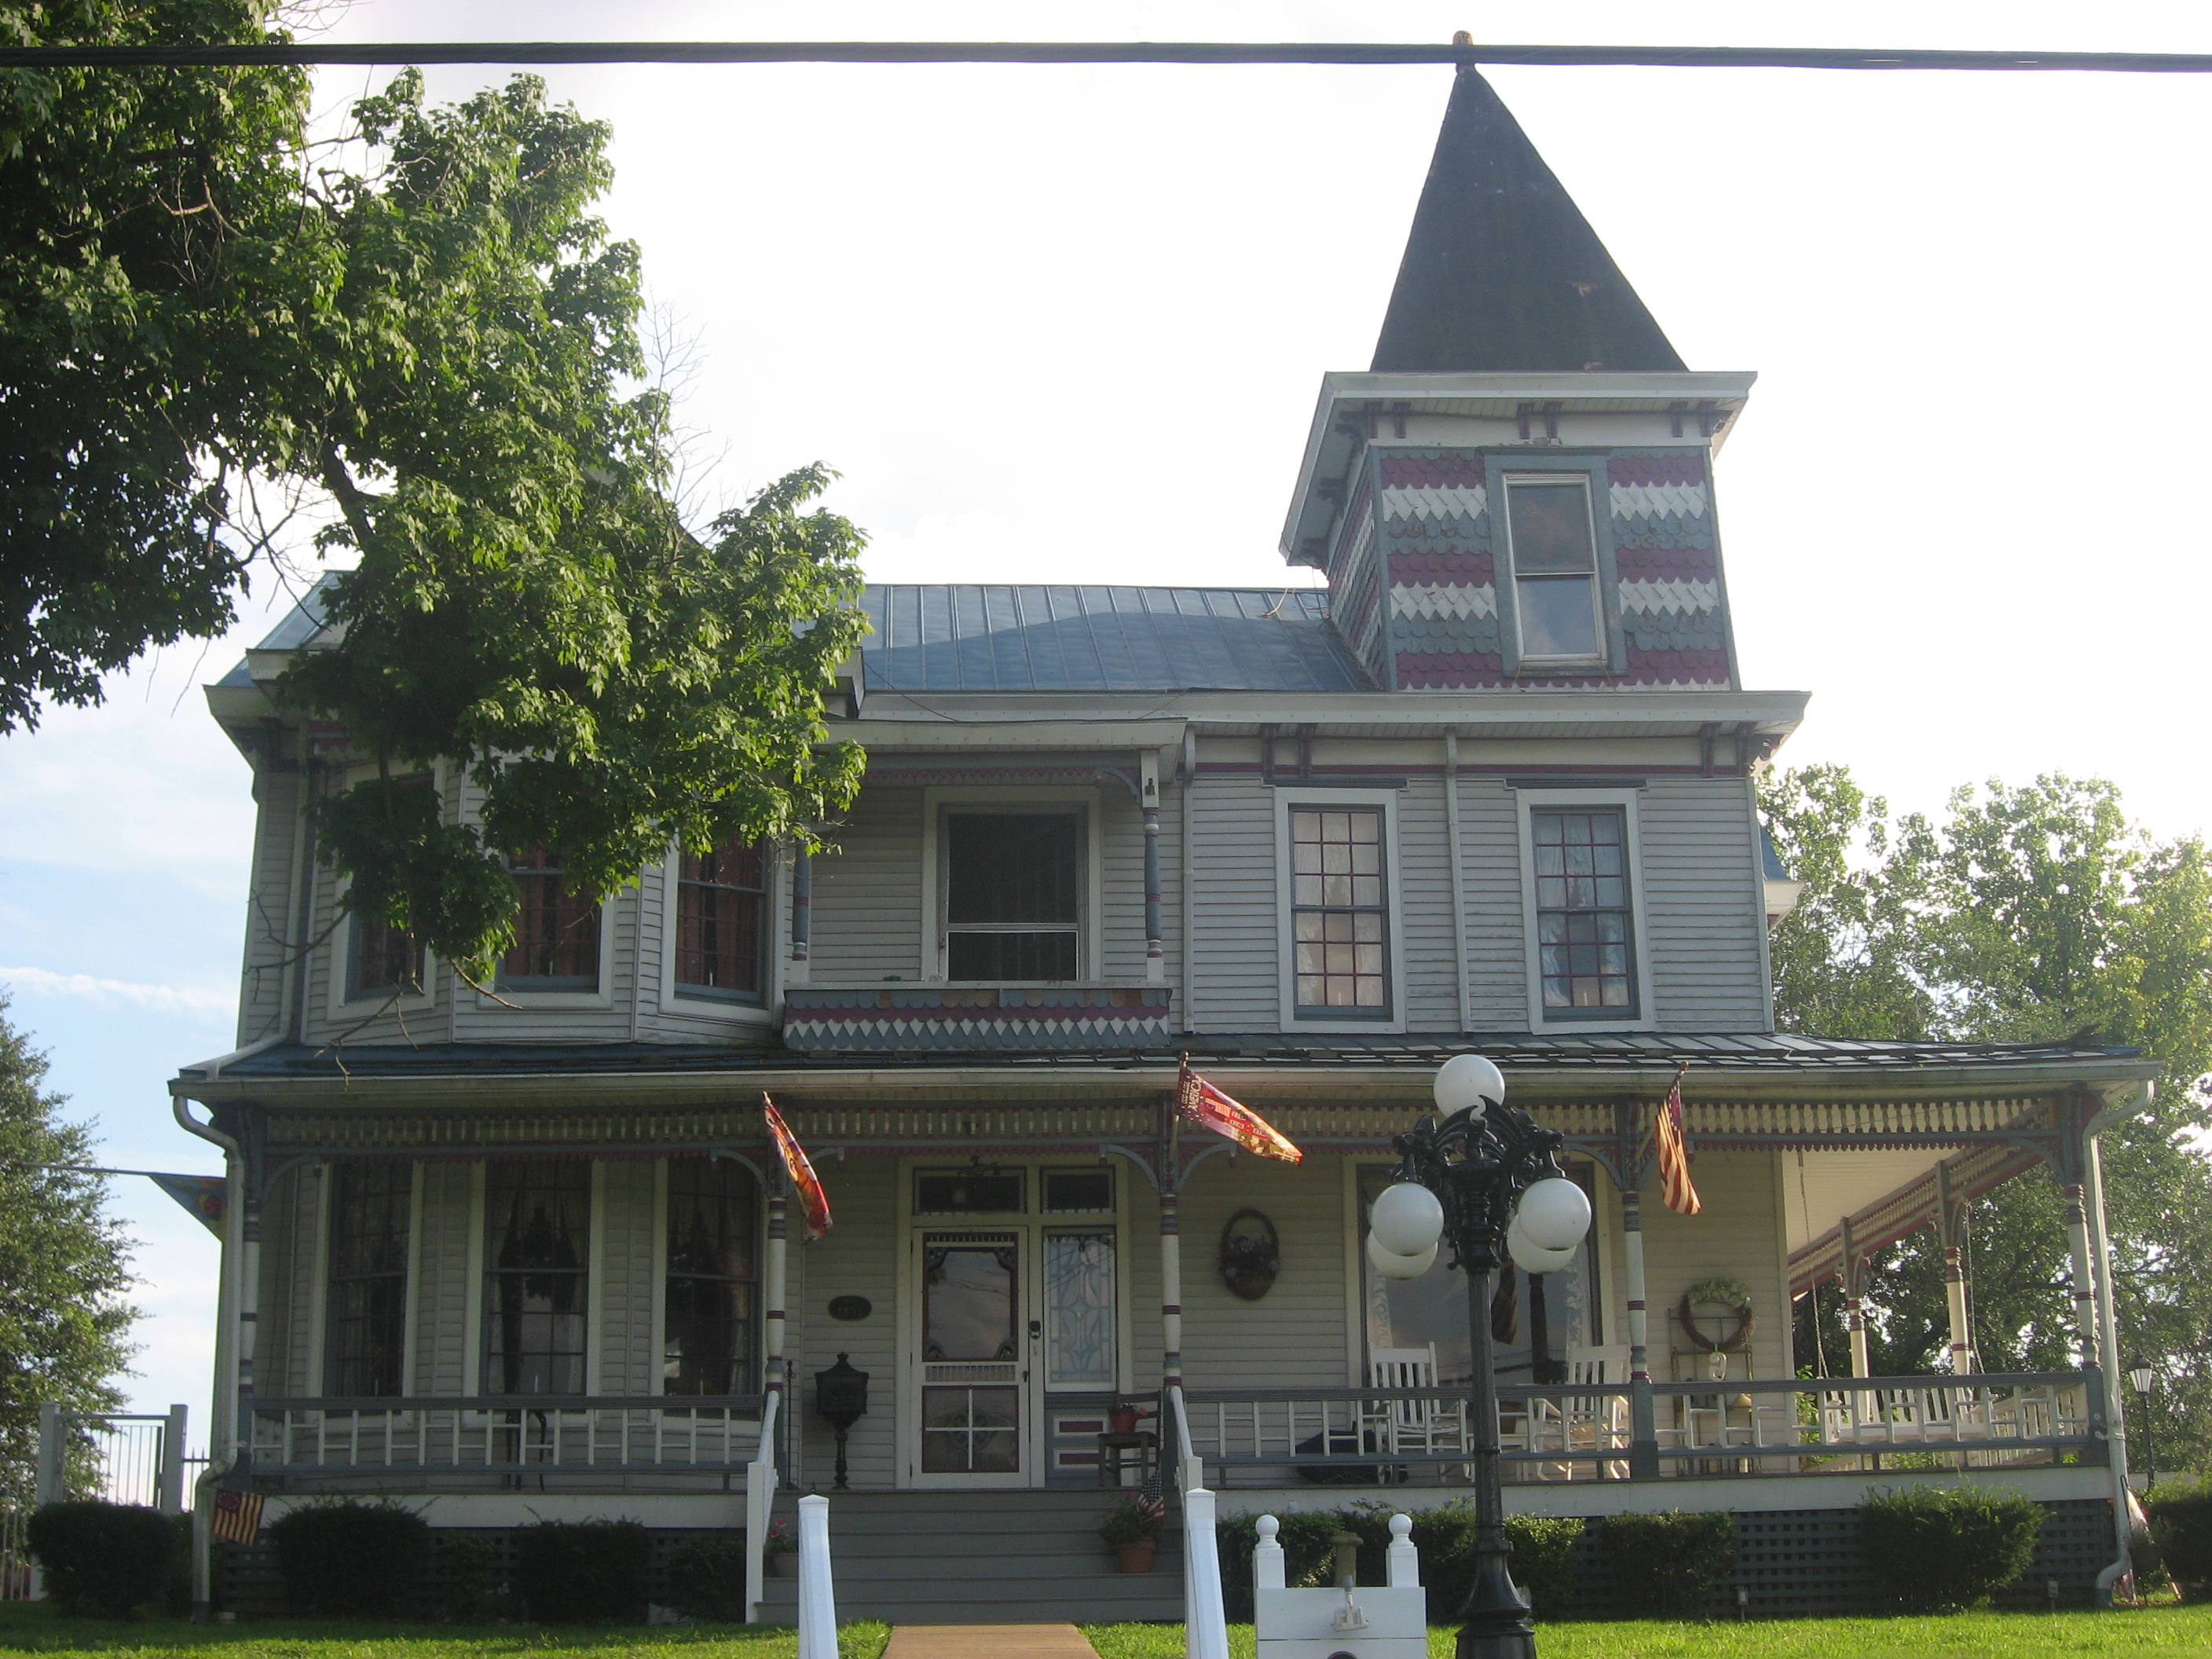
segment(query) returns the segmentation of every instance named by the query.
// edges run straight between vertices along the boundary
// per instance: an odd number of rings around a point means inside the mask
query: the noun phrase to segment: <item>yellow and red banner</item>
[[[1653,1133],[1656,1158],[1662,1176],[1663,1201],[1669,1209],[1689,1217],[1701,1212],[1702,1204],[1691,1177],[1681,1099],[1681,1078],[1687,1066],[1678,1069],[1671,1091],[1658,1110],[1654,1124]]]
[[[1182,1067],[1178,1081],[1177,1108],[1183,1118],[1222,1135],[1241,1147],[1257,1155],[1294,1164],[1302,1162],[1303,1152],[1257,1114],[1196,1073],[1186,1062]]]
[[[826,1191],[803,1148],[769,1095],[763,1091],[763,1111],[767,1127],[782,1158],[787,1174],[802,1202],[805,1241],[810,1243],[823,1236],[834,1225]]]

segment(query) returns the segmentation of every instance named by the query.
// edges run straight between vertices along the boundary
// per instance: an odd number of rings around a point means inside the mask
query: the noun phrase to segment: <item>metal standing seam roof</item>
[[[1376,688],[1337,635],[1322,591],[1091,586],[873,585],[861,599],[874,630],[862,645],[867,690],[892,691],[1170,691],[1190,690],[1311,692],[1368,691]]]

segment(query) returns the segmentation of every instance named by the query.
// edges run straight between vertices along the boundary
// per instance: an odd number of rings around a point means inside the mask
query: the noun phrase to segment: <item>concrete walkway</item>
[[[1073,1624],[1006,1624],[1003,1625],[903,1625],[896,1626],[882,1659],[1098,1659],[1095,1650]]]

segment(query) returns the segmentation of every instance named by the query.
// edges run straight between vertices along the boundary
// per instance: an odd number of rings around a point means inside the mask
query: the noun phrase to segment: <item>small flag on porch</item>
[[[149,1177],[161,1189],[191,1213],[219,1237],[222,1235],[228,1183],[224,1176],[189,1174],[173,1174],[148,1171]]]
[[[1690,1174],[1680,1091],[1681,1079],[1687,1067],[1679,1068],[1668,1096],[1660,1108],[1655,1120],[1653,1133],[1656,1156],[1662,1176],[1663,1201],[1669,1209],[1685,1215],[1697,1215],[1703,1207]]]
[[[226,1487],[218,1489],[214,1495],[211,1529],[216,1539],[250,1548],[257,1540],[265,1500],[260,1492]]]
[[[787,1171],[801,1200],[806,1242],[810,1243],[823,1236],[834,1224],[826,1192],[808,1157],[769,1095],[763,1091],[763,1112],[769,1131],[782,1158]]]
[[[1176,1106],[1183,1117],[1222,1135],[1252,1153],[1294,1164],[1302,1162],[1303,1152],[1265,1120],[1193,1071],[1186,1060],[1180,1069]]]

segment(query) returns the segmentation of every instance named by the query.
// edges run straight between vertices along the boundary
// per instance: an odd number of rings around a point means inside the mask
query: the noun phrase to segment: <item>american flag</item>
[[[1653,1133],[1656,1158],[1662,1174],[1663,1201],[1668,1208],[1684,1215],[1697,1215],[1703,1208],[1690,1172],[1684,1125],[1680,1088],[1682,1077],[1687,1067],[1686,1063],[1679,1067],[1671,1091],[1656,1115]]]
[[[1302,1161],[1303,1152],[1264,1119],[1191,1070],[1186,1058],[1179,1075],[1177,1109],[1184,1118],[1221,1134],[1248,1152],[1293,1164]]]
[[[788,1175],[801,1200],[805,1239],[810,1243],[823,1236],[834,1224],[826,1192],[802,1146],[765,1091],[762,1108],[767,1127],[781,1156]]]
[[[214,1495],[211,1529],[216,1539],[250,1548],[256,1541],[265,1501],[259,1492],[225,1487],[218,1489]]]
[[[1150,1522],[1161,1522],[1165,1520],[1166,1510],[1160,1476],[1157,1472],[1149,1476],[1135,1499],[1139,1513]]]

